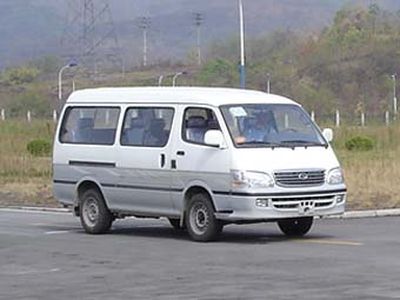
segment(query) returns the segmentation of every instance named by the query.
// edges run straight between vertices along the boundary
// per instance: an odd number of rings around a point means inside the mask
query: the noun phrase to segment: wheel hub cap
[[[208,210],[206,206],[203,204],[196,204],[192,209],[190,216],[190,221],[192,229],[194,230],[196,234],[202,234],[206,231],[209,224]]]
[[[99,214],[99,210],[96,201],[92,199],[91,199],[87,201],[86,201],[83,208],[84,218],[88,226],[95,226],[98,220]]]

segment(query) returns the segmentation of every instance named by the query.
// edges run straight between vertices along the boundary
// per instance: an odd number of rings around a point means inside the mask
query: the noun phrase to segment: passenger
[[[72,133],[72,142],[79,143],[87,143],[91,141],[93,131],[94,123],[94,119],[92,118],[88,118],[84,117],[77,120],[76,128],[75,129]]]
[[[164,119],[154,119],[152,120],[151,121],[149,131],[145,134],[144,141],[144,145],[147,146],[164,146],[166,143],[168,139],[168,133],[164,130],[165,126],[165,122]]]

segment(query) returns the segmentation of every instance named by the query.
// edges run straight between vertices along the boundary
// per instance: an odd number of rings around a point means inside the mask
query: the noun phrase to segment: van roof
[[[125,87],[121,88],[100,88],[79,90],[71,94],[66,103],[78,103],[82,104],[87,103],[177,103],[200,104],[206,104],[214,106],[243,103],[260,103],[283,104],[298,104],[287,98],[277,95],[264,93],[259,91],[228,88],[185,87]]]

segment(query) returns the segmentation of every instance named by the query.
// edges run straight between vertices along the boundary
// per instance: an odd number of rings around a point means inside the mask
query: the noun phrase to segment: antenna
[[[194,23],[197,28],[197,53],[198,65],[201,65],[202,61],[201,50],[201,26],[204,20],[204,18],[202,14],[200,13],[194,13]]]
[[[64,30],[61,41],[61,46],[67,58],[78,60],[79,64],[96,73],[99,68],[114,67],[118,66],[123,68],[123,62],[120,48],[108,0],[68,0],[68,6]]]
[[[142,61],[143,67],[146,67],[147,65],[147,52],[148,48],[147,43],[147,34],[148,28],[149,28],[151,23],[151,19],[148,17],[141,17],[138,25],[141,30],[142,30],[143,34],[143,63]]]

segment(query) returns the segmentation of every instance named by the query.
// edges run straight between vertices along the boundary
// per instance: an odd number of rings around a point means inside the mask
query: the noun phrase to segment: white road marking
[[[364,244],[363,243],[352,241],[341,240],[327,239],[297,239],[294,241],[304,243],[320,244],[331,245],[350,246],[361,246]]]
[[[59,272],[61,270],[58,268],[52,268],[54,269],[44,270],[30,270],[15,272],[7,274],[8,275],[20,276],[21,275],[43,274]]]
[[[48,231],[43,234],[50,235],[59,234],[63,234],[73,232],[69,230],[62,230],[58,231]]]

